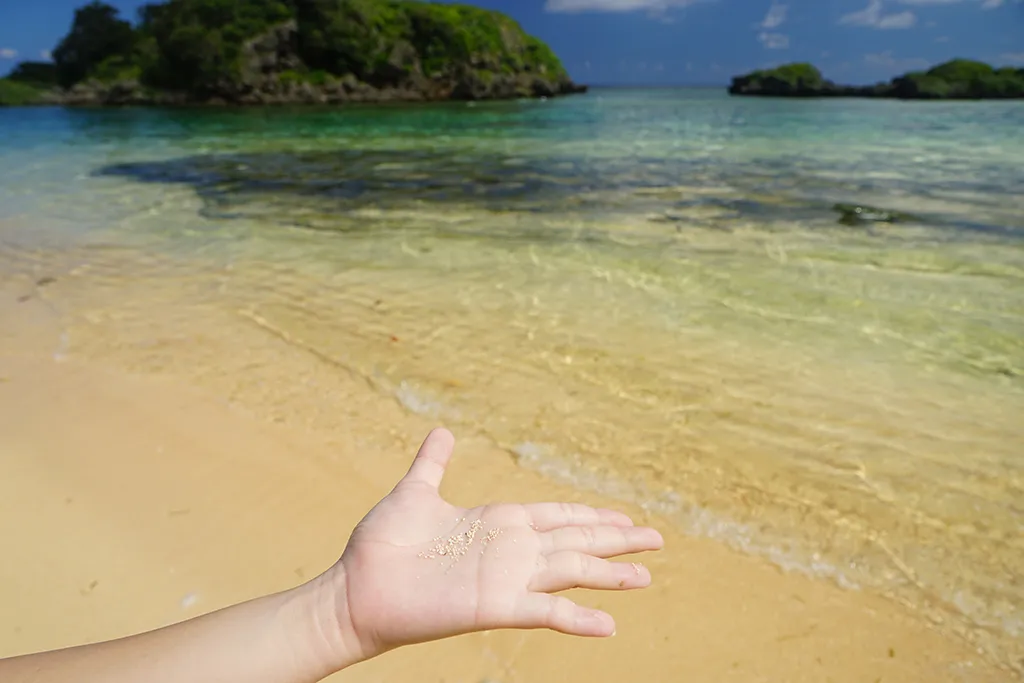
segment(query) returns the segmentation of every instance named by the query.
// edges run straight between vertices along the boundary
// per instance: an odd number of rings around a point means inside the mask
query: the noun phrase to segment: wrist
[[[352,626],[348,611],[347,583],[343,564],[339,562],[335,567],[307,583],[293,589],[294,597],[301,623],[294,633],[298,634],[294,647],[297,657],[310,660],[320,676],[324,677],[360,662],[367,658]]]

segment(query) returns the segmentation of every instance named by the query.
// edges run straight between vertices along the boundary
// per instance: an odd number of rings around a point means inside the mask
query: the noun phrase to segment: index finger
[[[547,531],[568,526],[590,526],[599,525],[604,526],[627,527],[633,526],[633,522],[627,515],[614,510],[599,508],[594,508],[583,504],[552,502],[529,504],[524,506],[526,511],[529,516],[531,525],[537,531]]]

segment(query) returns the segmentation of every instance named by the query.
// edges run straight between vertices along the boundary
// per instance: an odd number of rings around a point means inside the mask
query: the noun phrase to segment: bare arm
[[[334,661],[334,650],[322,623],[319,606],[329,603],[317,594],[324,588],[318,580],[288,591],[256,599],[164,628],[116,640],[0,660],[0,679],[6,683],[62,683],[76,681],[95,683],[219,683],[233,681],[248,683],[314,683],[346,664]]]
[[[607,557],[661,548],[662,539],[654,529],[636,527],[621,513],[565,503],[488,505],[471,509],[458,508],[442,501],[437,490],[453,448],[453,438],[446,430],[436,430],[427,437],[406,477],[357,525],[340,560],[324,574],[295,589],[256,599],[162,629],[113,641],[0,660],[0,681],[11,683],[311,683],[358,662],[400,646],[493,628],[547,628],[579,636],[608,636],[614,632],[614,622],[609,614],[581,607],[552,593],[571,588],[628,589],[649,586],[651,574],[639,564],[608,562]]]

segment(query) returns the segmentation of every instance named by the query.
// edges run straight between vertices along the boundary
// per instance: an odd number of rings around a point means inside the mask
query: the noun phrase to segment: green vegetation
[[[962,59],[956,59],[937,66],[926,72],[918,72],[910,73],[893,80],[892,84],[897,96],[927,99],[944,99],[1019,98],[1024,97],[1024,70],[1007,67],[996,69],[985,63]]]
[[[790,94],[797,94],[818,90],[825,82],[820,70],[808,63],[792,63],[768,70],[756,70],[745,77],[752,88],[769,89]]]
[[[37,86],[16,81],[9,78],[0,79],[0,106],[22,106],[40,103],[42,99],[43,90]]]
[[[48,62],[36,62],[26,61],[17,65],[7,77],[9,80],[42,88],[57,86],[57,74],[55,64]]]
[[[56,86],[56,68],[52,63],[42,62],[22,62],[5,78],[0,79],[0,106],[20,106],[41,103],[45,93]]]
[[[293,17],[292,3],[268,0],[172,0],[165,4],[146,5],[141,9],[139,29],[140,44],[136,59],[144,82],[152,87],[193,92],[198,95],[215,92],[226,83],[238,82],[242,73],[241,56],[244,42]]]
[[[550,48],[535,38],[526,35],[515,21],[501,13],[466,5],[445,5],[406,0],[297,0],[298,54],[309,67],[340,75],[350,73],[359,79],[374,85],[386,85],[409,75],[418,69],[427,77],[449,75],[450,71],[469,67],[484,72],[517,73],[530,70],[551,77],[567,77],[561,64]]]
[[[286,70],[279,75],[279,82],[283,84],[310,84],[316,86],[323,86],[335,80],[333,76],[322,70],[304,71],[290,70]]]
[[[1024,98],[1024,70],[1008,67],[997,69],[985,63],[963,59],[955,59],[923,72],[913,72],[894,78],[891,82],[862,87],[838,85],[824,79],[816,68],[808,64],[791,64],[769,70],[761,70],[734,78],[729,90],[732,94],[782,96],[836,96],[885,97],[911,99],[985,99]]]
[[[57,83],[66,88],[76,84],[92,74],[100,65],[109,60],[120,60],[127,62],[131,60],[138,38],[130,23],[118,18],[118,10],[97,0],[76,10],[71,31],[60,42],[53,52]]]
[[[322,89],[356,81],[377,90],[394,89],[417,91],[428,98],[554,94],[577,91],[556,55],[543,42],[524,33],[515,21],[501,13],[467,5],[434,3],[417,0],[175,0],[142,6],[135,26],[119,16],[118,9],[97,0],[76,10],[71,30],[54,50],[54,63],[48,73],[37,63],[18,67],[34,78],[18,81],[38,86],[57,84],[66,90],[85,83],[79,94],[110,88],[179,94],[187,100],[247,101],[256,93],[277,93],[277,86],[309,84]]]

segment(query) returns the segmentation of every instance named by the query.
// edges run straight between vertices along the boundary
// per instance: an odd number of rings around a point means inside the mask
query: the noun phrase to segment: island
[[[141,7],[135,24],[121,18],[116,8],[97,0],[76,10],[70,31],[53,50],[53,62],[23,62],[0,82],[0,105],[165,105],[204,104],[245,105],[476,100],[548,97],[584,92],[586,87],[573,82],[552,49],[503,13],[466,5],[430,3],[412,0],[173,0]]]
[[[728,90],[731,95],[787,97],[860,97],[935,100],[964,99],[1007,99],[1024,98],[1024,69],[1011,67],[996,68],[981,62],[963,59],[955,59],[921,72],[912,72],[893,78],[890,82],[864,86],[838,85],[824,78],[816,67],[807,63],[794,63],[767,70],[759,70],[733,78]]]

